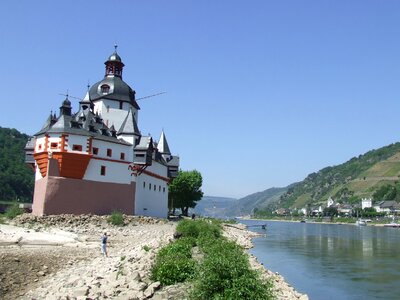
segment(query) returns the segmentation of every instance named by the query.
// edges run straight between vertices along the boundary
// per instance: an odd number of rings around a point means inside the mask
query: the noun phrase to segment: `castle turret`
[[[126,83],[122,80],[122,73],[124,65],[120,56],[115,49],[114,53],[110,55],[105,64],[105,75],[103,79],[90,87],[88,98],[94,103],[94,111],[99,113],[101,115],[107,126],[114,125],[117,129],[121,127],[123,121],[130,110],[133,110],[136,123],[138,122],[138,111],[140,108],[135,99],[136,92]]]

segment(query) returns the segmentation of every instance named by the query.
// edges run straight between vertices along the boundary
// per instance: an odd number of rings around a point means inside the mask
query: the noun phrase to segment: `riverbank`
[[[240,223],[240,220],[257,221],[279,222],[283,222],[300,223],[308,223],[319,224],[338,225],[348,225],[357,226],[356,221],[355,219],[354,222],[331,222],[321,221],[307,220],[304,222],[299,221],[301,220],[297,220],[277,219],[267,219],[247,218],[242,218],[238,220]],[[370,223],[370,222],[366,225],[369,226],[384,227],[386,223]]]
[[[124,227],[116,227],[108,224],[104,216],[51,216],[39,218],[27,214],[18,217],[9,225],[0,225],[0,256],[2,260],[0,272],[0,298],[5,299],[75,299],[150,299],[185,299],[190,284],[161,287],[159,282],[151,282],[150,271],[157,251],[173,239],[176,223],[147,217],[125,216]],[[272,280],[277,299],[308,299],[306,295],[299,294],[279,275],[264,269],[254,256],[248,255],[253,268],[260,270],[263,277]],[[247,230],[241,225],[229,225],[224,225],[224,235],[247,249],[252,247],[251,239],[257,235]],[[100,251],[100,237],[105,231],[109,236],[109,257],[103,257]]]
[[[286,299],[295,300],[293,299],[305,300],[309,298],[306,294],[302,294],[298,292],[289,284],[285,281],[284,277],[277,273],[271,271],[265,268],[257,259],[254,255],[248,254],[250,265],[251,263],[252,268],[257,270],[261,273],[261,277],[266,280],[270,280],[273,284],[273,291],[277,299]],[[231,240],[242,246],[247,250],[252,248],[253,244],[252,239],[263,235],[258,233],[247,230],[246,225],[242,224],[225,224],[223,228],[224,228],[224,235]]]

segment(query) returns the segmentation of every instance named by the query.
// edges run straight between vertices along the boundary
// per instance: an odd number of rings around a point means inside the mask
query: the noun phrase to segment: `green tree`
[[[24,148],[29,137],[25,134],[21,133],[15,129],[4,128],[0,127],[0,200],[18,200],[31,203],[33,195],[34,179],[34,173],[25,164],[25,153]]]
[[[192,171],[180,171],[178,175],[172,182],[169,187],[169,207],[174,213],[176,208],[180,209],[183,215],[187,216],[189,208],[194,208],[199,200],[203,197],[203,192],[201,191],[202,181],[202,177],[199,171],[194,170]]]
[[[376,200],[392,200],[396,199],[396,197],[397,191],[395,186],[391,185],[387,184],[389,185],[384,185],[377,189],[373,195],[373,198]]]
[[[333,217],[338,215],[338,211],[336,207],[326,207],[325,209],[324,207],[323,214],[326,216],[330,216],[332,220],[333,218]]]

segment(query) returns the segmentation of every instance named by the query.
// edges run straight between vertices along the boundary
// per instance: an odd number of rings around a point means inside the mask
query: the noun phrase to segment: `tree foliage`
[[[34,175],[32,171],[25,164],[25,155],[24,148],[29,137],[25,134],[20,133],[19,130],[0,127],[0,200],[15,200],[19,199],[20,201],[31,202],[33,197]]]
[[[400,188],[399,184],[395,184],[397,185],[395,186],[387,184],[382,186],[378,189],[377,189],[373,195],[373,199],[380,200],[396,200],[397,196],[399,196],[400,194]]]
[[[175,210],[176,208],[181,209],[183,215],[188,215],[189,208],[194,208],[199,200],[203,197],[203,192],[201,191],[202,181],[202,177],[199,171],[194,170],[192,171],[180,171],[178,175],[172,182],[169,187],[169,205],[170,209]]]

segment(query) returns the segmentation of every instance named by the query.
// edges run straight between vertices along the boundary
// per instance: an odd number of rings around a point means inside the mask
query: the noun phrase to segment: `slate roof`
[[[162,131],[159,141],[157,145],[157,147],[158,151],[162,154],[166,154],[170,155],[171,153],[168,143],[166,139],[164,131]]]
[[[132,108],[131,108],[128,113],[125,119],[121,125],[120,129],[118,130],[118,134],[127,134],[140,136],[140,133]]]
[[[92,110],[82,108],[75,114],[64,113],[60,107],[60,116],[57,118],[53,116],[47,120],[44,127],[33,136],[36,136],[47,133],[63,133],[80,135],[85,136],[91,136],[97,139],[127,145],[132,145],[122,139],[118,139],[115,133],[115,128],[108,128],[101,118],[98,114],[94,114]]]
[[[153,146],[153,141],[151,136],[141,136],[139,140],[139,142],[135,147],[135,149],[140,150],[146,150]]]

